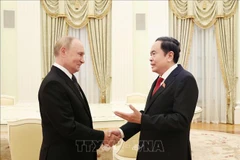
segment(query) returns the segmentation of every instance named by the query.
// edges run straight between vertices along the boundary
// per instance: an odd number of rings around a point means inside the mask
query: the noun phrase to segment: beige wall
[[[17,97],[17,78],[18,80],[17,73],[17,25],[15,20],[15,28],[4,28],[3,23],[3,11],[6,10],[10,10],[15,11],[15,17],[16,19],[16,15],[17,3],[14,1],[0,1],[1,5],[1,56],[1,94],[7,95],[11,95],[15,97]]]
[[[21,1],[23,0],[17,2],[17,22],[18,26],[17,35],[17,55],[18,63],[17,67],[18,81],[17,86],[18,84],[18,98],[20,102],[28,102],[33,101],[33,102],[37,101],[38,90],[40,85],[41,79],[41,41],[41,34],[40,11],[40,0],[32,1]]]
[[[111,94],[111,103],[121,103],[125,101],[127,94],[133,92],[133,64],[132,66],[133,58],[133,21],[133,1],[119,1],[114,0],[112,3],[112,70],[111,68],[112,73]],[[124,13],[123,9],[124,7]]]
[[[135,22],[133,28],[133,56],[133,76],[134,74],[133,81],[133,92],[138,92],[148,94],[150,88],[157,75],[151,71],[150,60],[149,62],[150,55],[150,51],[151,47],[156,39],[161,36],[169,36],[169,27],[168,12],[169,14],[168,5],[168,1],[134,1],[133,14],[134,12],[134,23],[137,13],[146,13],[146,30],[136,30]]]
[[[41,82],[41,61],[40,50],[41,52],[40,43],[40,1],[1,1],[1,66],[1,94],[4,94],[14,96],[17,102],[19,101],[23,102],[36,101],[37,99],[37,94],[40,82]],[[15,28],[3,28],[3,10],[11,10],[15,11]]]
[[[148,73],[149,63],[149,59],[148,32],[148,26],[147,24],[149,23],[148,18],[148,1],[133,1],[133,14],[134,18],[133,33],[133,79],[133,90],[134,92],[147,93],[149,89],[147,83],[148,79],[147,78],[146,73]],[[145,25],[146,29],[144,30],[136,30],[136,14],[145,14]]]

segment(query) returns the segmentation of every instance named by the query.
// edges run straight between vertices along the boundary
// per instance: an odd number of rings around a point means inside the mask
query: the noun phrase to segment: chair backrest
[[[119,158],[119,156],[123,158],[123,157],[126,158],[132,158],[136,159],[138,148],[139,138],[140,132],[136,134],[135,135],[125,142],[123,142],[116,154]]]
[[[111,160],[113,156],[113,152],[112,148],[104,146],[103,144],[97,151],[97,160]],[[105,131],[109,129],[110,128],[96,128],[94,129]]]
[[[1,106],[15,105],[14,104],[15,102],[15,98],[12,96],[5,95],[1,95]]]
[[[146,95],[141,93],[134,93],[127,95],[127,103],[146,103]]]
[[[24,120],[19,120],[12,122],[8,122],[8,126],[9,142],[11,157],[12,160],[38,160],[39,158],[40,149],[42,141],[42,135],[41,120],[39,119],[22,119]]]

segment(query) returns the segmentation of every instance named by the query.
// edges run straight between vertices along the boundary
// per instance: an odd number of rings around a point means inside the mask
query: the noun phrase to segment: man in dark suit
[[[192,74],[185,70],[184,70],[182,66],[175,64],[178,62],[180,50],[180,44],[176,39],[169,37],[161,37],[156,40],[151,49],[150,56],[150,62],[152,67],[152,71],[158,73],[159,75],[153,83],[147,99],[146,105],[144,111],[137,111],[131,104],[130,107],[133,111],[133,113],[124,113],[116,111],[115,114],[120,117],[129,121],[118,130],[111,131],[117,135],[121,135],[125,141],[140,131],[140,136],[139,147],[137,157],[138,160],[191,160],[191,149],[189,137],[190,127],[194,113],[198,97],[198,88],[195,79]]]
[[[78,84],[74,75],[73,74],[78,71],[80,67],[84,62],[84,49],[82,44],[78,39],[71,37],[64,37],[58,40],[54,48],[55,62],[52,67],[51,70],[43,80],[39,90],[39,96],[38,94],[42,124],[42,129],[43,139],[40,154],[40,160],[96,160],[97,158],[96,151],[103,143],[110,146],[116,143],[120,138],[109,133],[111,132],[96,130],[93,129],[91,114],[87,100],[81,88]]]

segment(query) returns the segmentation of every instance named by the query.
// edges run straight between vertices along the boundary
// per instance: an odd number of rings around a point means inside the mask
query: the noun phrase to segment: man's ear
[[[174,52],[173,51],[169,51],[168,54],[168,60],[169,62],[173,61],[174,57]]]
[[[65,56],[66,54],[66,48],[65,47],[61,47],[60,50],[60,54],[61,56]]]

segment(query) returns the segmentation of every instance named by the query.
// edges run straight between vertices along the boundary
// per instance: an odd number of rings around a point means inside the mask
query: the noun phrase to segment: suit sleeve
[[[58,131],[60,135],[69,139],[76,140],[90,140],[103,141],[104,137],[104,132],[102,131],[95,130],[84,125],[74,120],[74,114],[67,94],[64,88],[59,82],[53,81],[54,82],[49,82],[44,88],[40,97],[41,99],[41,105],[42,109],[41,109],[44,114],[48,119],[53,127]]]
[[[198,90],[196,82],[193,76],[188,76],[180,82],[178,86],[174,95],[174,100],[172,108],[172,111],[168,113],[163,114],[159,114],[151,116],[147,114],[142,114],[141,125],[141,130],[148,130],[169,131],[174,131],[185,130],[185,129],[190,127],[191,121],[194,114],[198,96]]]
[[[134,135],[140,131],[141,125],[139,124],[127,122],[127,123],[120,127],[122,130],[124,134],[124,136],[123,140],[126,141]],[[143,111],[139,111],[142,113],[143,115]]]

